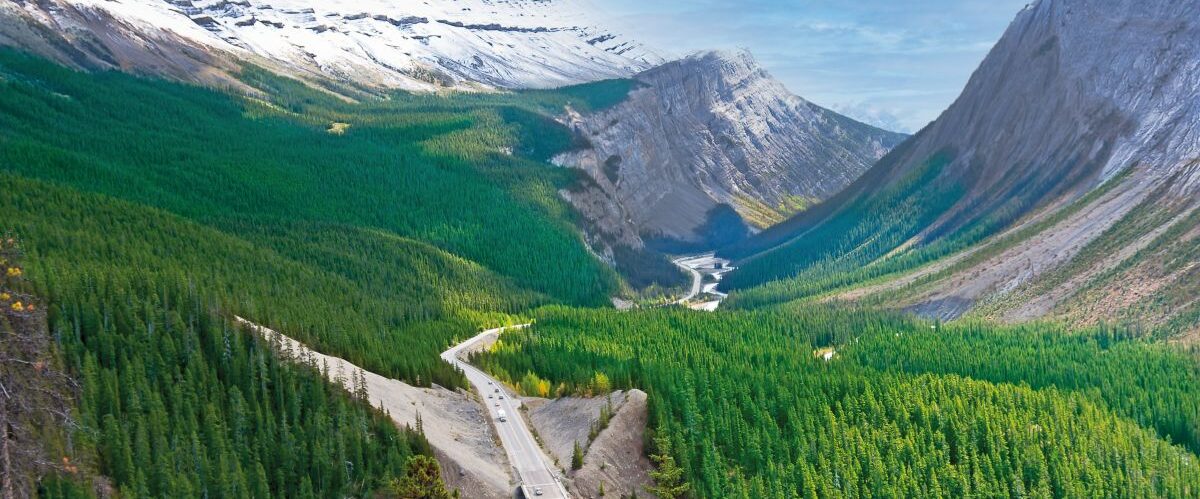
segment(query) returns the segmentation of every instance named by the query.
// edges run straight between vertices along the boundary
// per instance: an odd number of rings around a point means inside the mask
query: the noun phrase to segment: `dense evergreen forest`
[[[541,380],[563,392],[587,392],[606,387],[640,387],[650,393],[653,432],[667,443],[695,497],[1190,497],[1199,492],[1200,373],[1193,352],[1127,338],[1128,334],[1108,329],[1071,333],[1049,325],[1006,329],[982,324],[942,325],[882,312],[822,307],[708,314],[667,309],[624,313],[551,307],[536,314],[533,328],[507,333],[493,350],[475,360],[504,378]]]
[[[533,112],[553,102],[605,103],[629,84],[599,83],[587,98],[544,93],[458,98],[402,95],[357,106],[291,82],[249,69],[248,77],[277,93],[280,105],[116,73],[82,74],[12,52],[0,53],[0,169],[4,174],[6,222],[26,240],[35,268],[69,273],[94,264],[93,272],[129,273],[132,280],[157,275],[191,281],[219,295],[224,312],[241,314],[372,369],[424,385],[432,381],[455,387],[461,378],[437,361],[435,353],[466,332],[543,303],[602,305],[618,286],[615,274],[587,251],[556,191],[573,180],[571,172],[535,161],[570,145],[571,134]],[[338,135],[325,130],[334,122],[350,124]],[[388,354],[397,350],[415,354],[401,357]]]
[[[77,268],[56,274],[54,298],[47,304],[23,278],[30,269],[11,251],[0,253],[0,268],[7,278],[0,288],[0,306],[6,307],[0,325],[6,359],[12,360],[20,343],[28,344],[36,331],[21,331],[22,317],[41,318],[45,336],[57,341],[22,353],[33,367],[16,373],[22,384],[6,383],[5,403],[29,411],[55,402],[73,407],[29,414],[34,419],[18,431],[21,440],[37,438],[44,449],[12,457],[29,461],[17,480],[39,481],[40,497],[80,497],[118,493],[124,497],[315,497],[385,495],[395,490],[411,460],[431,452],[419,430],[397,429],[391,419],[371,409],[361,396],[330,385],[315,364],[280,356],[281,348],[263,337],[235,329],[218,311],[216,299],[186,281],[126,279],[130,276],[87,274],[88,268]],[[61,351],[75,379],[57,389],[43,381],[51,372],[43,366],[59,364],[51,357]],[[18,405],[8,400],[13,395],[28,398]],[[6,238],[4,244],[17,249],[16,238]]]
[[[535,327],[512,331],[474,361],[529,395],[602,394],[616,388],[642,388],[650,394],[650,444],[659,494],[698,497],[1192,497],[1200,493],[1200,370],[1194,353],[1109,326],[1076,332],[1045,324],[1006,328],[969,320],[949,326],[876,310],[793,302],[918,266],[988,236],[1003,222],[1002,213],[921,248],[882,258],[961,196],[956,185],[924,186],[949,159],[937,157],[887,195],[852,206],[776,252],[766,253],[730,276],[732,310],[708,314],[670,308],[622,312],[601,308],[626,283],[587,250],[571,212],[556,194],[580,179],[544,161],[580,140],[545,116],[568,104],[581,109],[611,106],[629,93],[631,81],[612,81],[552,91],[483,94],[366,96],[354,103],[253,67],[244,68],[244,80],[263,94],[248,97],[115,73],[83,74],[13,52],[0,51],[0,231],[11,231],[23,250],[19,267],[21,311],[10,293],[0,293],[0,304],[19,314],[37,309],[64,367],[79,383],[69,398],[75,418],[51,448],[70,457],[40,484],[44,497],[88,497],[99,487],[126,497],[389,497],[440,488],[431,451],[419,428],[398,428],[356,394],[330,385],[315,367],[230,322],[234,314],[280,330],[322,351],[417,385],[465,386],[463,375],[437,359],[441,349],[483,327],[533,319]]]
[[[607,82],[555,92],[467,96],[394,96],[354,104],[254,68],[246,68],[245,79],[271,97],[265,100],[117,73],[79,73],[14,52],[0,52],[0,224],[23,243],[28,287],[47,311],[50,330],[80,388],[72,454],[85,474],[127,497],[332,497],[386,495],[411,487],[413,462],[427,476],[429,450],[418,430],[400,429],[352,395],[329,385],[315,369],[278,356],[270,344],[230,325],[235,314],[286,332],[320,350],[418,385],[463,386],[463,376],[436,358],[441,349],[486,325],[510,323],[516,315],[542,304],[601,305],[619,288],[618,276],[589,253],[557,191],[576,181],[572,172],[545,165],[547,157],[573,144],[573,134],[544,117],[545,109],[609,105],[629,91],[629,82]],[[80,475],[43,483],[43,496],[85,495],[94,484]]]

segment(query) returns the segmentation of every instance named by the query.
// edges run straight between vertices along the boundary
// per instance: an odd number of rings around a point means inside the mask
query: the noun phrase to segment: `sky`
[[[1014,17],[1030,0],[591,0],[606,25],[647,45],[664,57],[675,58],[705,49],[748,49],[771,74],[782,81],[794,93],[810,101],[874,125],[896,131],[913,133],[937,117],[958,95],[972,73]]]

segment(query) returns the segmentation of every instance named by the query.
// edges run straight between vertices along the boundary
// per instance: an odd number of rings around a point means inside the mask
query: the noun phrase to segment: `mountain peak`
[[[793,94],[761,68],[747,50],[700,52],[638,74],[635,79],[643,85],[615,108],[575,118],[571,124],[593,147],[561,156],[558,163],[585,169],[595,178],[597,188],[620,203],[621,209],[604,210],[603,214],[622,213],[622,217],[609,227],[630,222],[639,234],[655,239],[713,247],[715,234],[724,235],[730,224],[721,221],[739,218],[756,227],[767,227],[816,200],[824,199],[852,181],[905,136],[871,127],[811,104]]]
[[[690,71],[699,76],[721,75],[746,77],[755,76],[770,78],[749,50],[743,49],[734,50],[713,50],[696,52],[674,61],[669,62],[657,68],[651,69],[647,73],[675,71]]]
[[[758,63],[750,50],[745,48],[731,49],[705,50],[696,52],[685,57],[684,60],[688,60],[700,62],[736,64],[740,64],[748,66],[757,67]]]
[[[86,67],[132,69],[184,79],[204,79],[216,65],[223,72],[235,71],[240,62],[248,61],[296,76],[351,82],[355,87],[395,88],[420,91],[448,87],[544,88],[629,76],[661,62],[660,58],[640,44],[599,26],[575,3],[538,0],[431,0],[420,2],[397,2],[382,0],[266,0],[253,2],[221,0],[47,0],[0,6],[0,41],[32,48],[60,62]]]

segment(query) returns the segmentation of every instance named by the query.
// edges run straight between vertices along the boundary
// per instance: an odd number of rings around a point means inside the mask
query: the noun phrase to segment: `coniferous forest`
[[[17,52],[0,51],[0,326],[3,379],[26,379],[62,404],[0,404],[10,428],[29,428],[32,414],[53,413],[56,426],[38,434],[38,446],[7,428],[0,436],[47,463],[22,472],[42,497],[447,497],[422,428],[399,427],[362,397],[327,382],[319,367],[236,325],[236,316],[276,329],[318,350],[417,386],[467,387],[464,374],[438,359],[440,351],[486,327],[532,322],[533,327],[511,331],[472,361],[528,396],[604,395],[614,389],[641,388],[650,394],[647,445],[658,497],[1196,497],[1200,492],[1200,351],[1149,340],[1144,332],[1104,325],[1082,330],[1046,323],[1006,327],[972,319],[946,324],[860,306],[809,303],[808,298],[928,263],[993,233],[1004,214],[896,259],[880,258],[961,196],[958,186],[916,190],[949,161],[939,156],[881,200],[852,206],[816,234],[754,261],[727,282],[738,292],[715,314],[668,308],[616,312],[609,298],[640,287],[593,254],[560,192],[578,185],[580,173],[547,164],[554,154],[587,144],[551,118],[564,108],[602,109],[620,102],[636,84],[612,80],[556,90],[494,93],[361,95],[355,102],[248,65],[240,75],[252,92],[216,90],[113,72],[81,73]],[[668,286],[676,271],[664,256],[643,263]],[[880,215],[881,205],[905,209]]]
[[[618,388],[640,387],[650,393],[653,435],[667,442],[694,497],[1190,497],[1200,491],[1200,441],[1196,432],[1200,418],[1200,372],[1193,353],[1129,338],[1130,334],[1106,329],[1071,333],[1052,326],[997,327],[980,324],[939,325],[888,313],[820,307],[764,312],[700,313],[668,309],[626,313],[553,307],[536,314],[534,327],[508,333],[493,350],[474,359],[505,378],[533,373],[565,393],[588,393],[602,384]]]
[[[431,453],[415,429],[396,429],[388,418],[326,381],[314,367],[281,358],[270,344],[232,325],[235,314],[286,332],[318,349],[416,385],[463,386],[462,375],[437,359],[439,351],[483,326],[512,322],[515,314],[546,303],[600,305],[618,284],[614,273],[588,253],[555,189],[572,182],[570,173],[536,162],[572,140],[535,111],[570,99],[601,104],[621,92],[601,84],[577,97],[565,94],[453,99],[413,95],[358,108],[299,84],[247,67],[246,78],[271,88],[278,100],[270,102],[117,73],[82,74],[26,55],[3,51],[0,67],[0,222],[22,247],[23,286],[45,307],[48,329],[79,387],[68,455],[80,465],[42,487],[48,497],[109,490],[128,497],[342,497],[392,493],[412,457]],[[354,123],[339,135],[328,132],[330,122]]]

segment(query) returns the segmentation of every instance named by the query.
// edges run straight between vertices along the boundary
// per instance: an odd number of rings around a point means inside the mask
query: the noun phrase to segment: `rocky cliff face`
[[[1163,325],[1185,319],[1196,311],[1196,205],[1200,187],[1200,45],[1200,4],[1165,0],[1096,2],[1072,0],[1042,0],[1021,13],[957,102],[919,141],[913,157],[947,146],[960,151],[951,173],[969,179],[972,195],[955,209],[963,213],[972,201],[984,209],[1024,197],[1027,210],[1016,213],[1020,228],[1052,215],[1062,219],[1029,234],[994,257],[980,260],[914,293],[907,301],[916,311],[951,318],[973,311],[1005,320],[1027,320],[1051,315],[1088,324],[1100,320],[1137,320],[1145,325]],[[1111,180],[1105,191],[1083,198]],[[1195,324],[1176,323],[1180,329],[1193,329]],[[953,211],[940,222],[952,224]]]
[[[741,220],[761,229],[849,184],[905,136],[870,127],[812,104],[792,94],[756,64],[748,53],[708,52],[672,62],[637,75],[638,88],[620,105],[589,115],[570,113],[566,121],[591,147],[556,157],[556,163],[585,170],[591,180],[586,188],[566,195],[615,242],[640,247],[642,237],[711,245],[746,232]]]
[[[989,93],[1006,97],[994,106],[1026,102],[1025,111],[1010,111],[1013,124],[993,132],[1016,137],[994,146],[1014,148],[1010,159],[998,155],[998,149],[977,149],[1013,165],[1038,165],[1037,157],[1051,158],[1043,178],[1059,177],[1063,192],[1091,193],[1107,181],[1106,190],[1057,210],[1052,197],[1033,205],[1047,207],[1037,214],[1067,213],[1064,219],[1016,244],[996,257],[984,259],[913,294],[909,301],[916,310],[949,318],[971,312],[1013,322],[1051,316],[1075,322],[1135,321],[1142,326],[1159,326],[1176,333],[1196,335],[1200,271],[1197,205],[1200,188],[1200,41],[1200,3],[1161,0],[1145,2],[1121,1],[1100,3],[1065,0],[1044,0],[1022,12],[980,73],[980,80],[1000,75],[1004,65],[1015,68],[1022,58],[1036,58],[1016,73],[1029,72],[1037,79],[992,90],[984,84],[969,88],[963,99],[979,100]],[[938,134],[974,119],[969,113],[937,129]],[[981,140],[987,130],[965,140]]]
[[[1053,200],[1060,194],[1079,196],[1127,169],[1134,168],[1158,178],[1172,175],[1200,157],[1200,111],[1196,98],[1200,89],[1200,6],[1194,2],[1041,0],[1022,11],[970,81],[956,103],[914,142],[887,175],[892,180],[941,149],[955,152],[955,158],[943,175],[959,178],[970,193],[942,222],[952,225],[951,217],[973,205],[981,211],[1000,206],[1015,198],[1029,198],[1028,209]],[[1176,179],[1182,190],[1195,189],[1194,179]]]
[[[204,83],[237,83],[229,75],[243,60],[298,77],[340,81],[359,88],[395,88],[418,91],[446,88],[531,88],[552,87],[630,75],[661,61],[644,47],[595,25],[573,0],[437,0],[402,2],[382,0],[77,0],[0,0],[0,44],[19,46],[77,67],[126,70]]]
[[[759,238],[770,246],[798,239],[857,207],[876,200],[888,209],[887,198],[911,199],[893,194],[936,156],[950,159],[921,189],[952,194],[950,207],[939,209],[912,239],[905,239],[890,255],[956,238],[967,240],[968,231],[988,229],[997,234],[959,257],[961,261],[926,272],[934,282],[912,288],[900,304],[929,315],[951,318],[974,312],[1015,320],[1062,315],[1095,320],[1120,316],[1127,307],[1141,308],[1140,317],[1180,317],[1195,308],[1195,290],[1185,284],[1199,254],[1187,250],[1200,186],[1200,39],[1200,3],[1163,0],[1133,1],[1040,0],[1022,11],[970,80],[962,95],[940,118],[884,160],[830,204],[788,222],[779,230]],[[1112,299],[1121,288],[1151,278],[1157,298],[1149,294],[1127,301]]]

